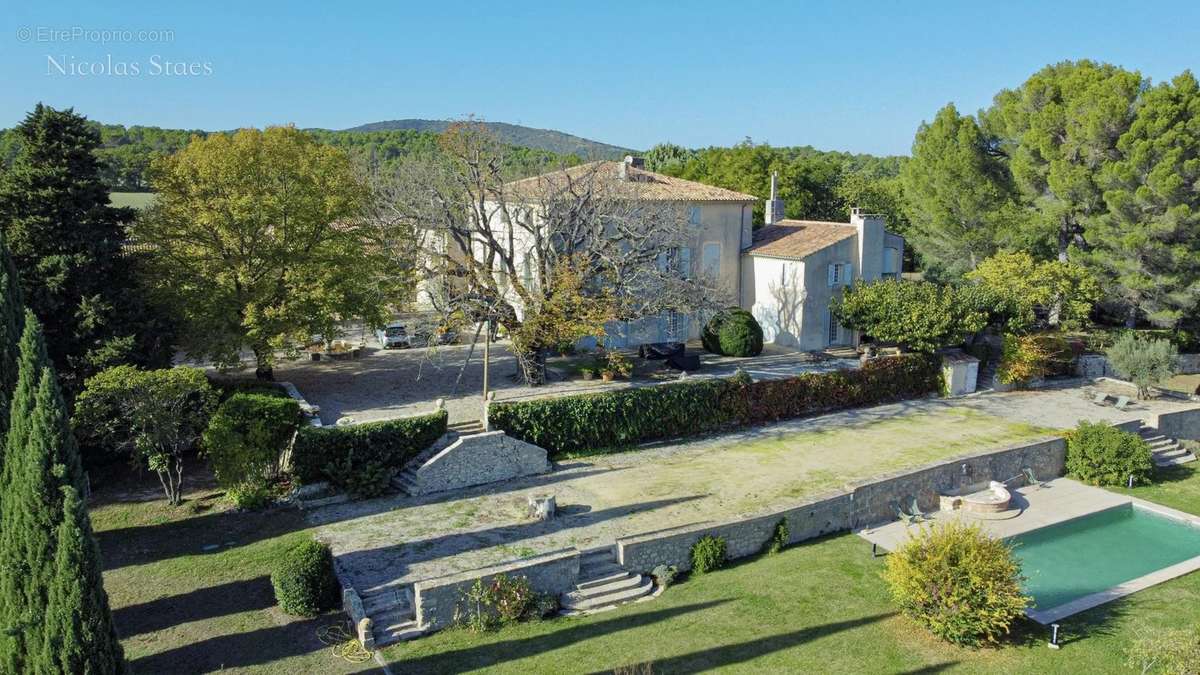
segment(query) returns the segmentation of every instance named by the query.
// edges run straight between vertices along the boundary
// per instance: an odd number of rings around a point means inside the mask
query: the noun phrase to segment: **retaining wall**
[[[508,436],[502,430],[463,436],[416,469],[416,493],[421,494],[462,488],[547,472],[551,467],[545,449]]]
[[[958,457],[922,468],[858,484],[850,491],[817,498],[798,506],[748,518],[723,522],[709,522],[622,538],[616,541],[619,563],[632,571],[648,572],[660,564],[674,565],[683,571],[690,568],[690,549],[704,535],[724,537],[729,559],[757,554],[773,533],[777,521],[786,518],[789,529],[789,542],[793,543],[835,532],[854,529],[897,519],[897,506],[901,505],[907,510],[915,498],[922,511],[932,511],[938,508],[939,496],[987,480],[1004,480],[1019,476],[1023,468],[1031,468],[1039,479],[1062,476],[1065,470],[1065,440],[1058,436],[988,452]]]
[[[1193,408],[1184,410],[1162,413],[1148,417],[1147,423],[1157,428],[1160,433],[1173,438],[1191,440],[1200,440],[1200,408]]]
[[[574,589],[578,579],[580,560],[580,551],[570,548],[522,560],[416,582],[414,586],[414,602],[418,626],[426,631],[440,630],[452,626],[458,617],[466,618],[468,608],[465,594],[479,578],[486,584],[497,575],[505,574],[511,577],[519,576],[527,578],[535,592],[556,595]]]

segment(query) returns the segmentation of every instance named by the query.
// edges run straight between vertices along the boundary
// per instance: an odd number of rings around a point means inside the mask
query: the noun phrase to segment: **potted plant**
[[[607,361],[606,366],[615,376],[628,377],[632,374],[633,368],[633,364],[628,358],[621,354],[616,352],[610,352],[607,356]]]
[[[600,372],[601,378],[604,382],[610,382],[614,380],[616,373],[611,368],[606,368]]]
[[[591,367],[584,367],[579,370],[581,376],[583,380],[589,381],[594,379],[596,374],[596,370]]]

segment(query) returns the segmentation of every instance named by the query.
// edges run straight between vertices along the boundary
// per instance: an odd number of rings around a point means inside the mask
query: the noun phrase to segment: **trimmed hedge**
[[[287,550],[271,574],[271,581],[277,602],[283,611],[292,615],[311,617],[338,606],[340,586],[335,574],[333,556],[328,545],[309,539]]]
[[[717,313],[704,327],[701,338],[704,347],[708,352],[735,357],[750,357],[759,355],[763,348],[764,338],[761,326],[749,311],[737,307]]]
[[[397,468],[432,444],[446,432],[448,415],[444,409],[430,414],[342,427],[301,427],[293,447],[292,470],[298,479],[305,483],[329,479],[331,467],[343,467],[349,463]]]
[[[222,487],[229,488],[247,483],[262,485],[279,469],[279,461],[300,421],[300,406],[294,399],[256,393],[235,393],[219,406],[203,436],[203,444],[208,454],[218,482]]]
[[[631,388],[610,392],[506,403],[491,403],[488,420],[494,428],[549,450],[552,455],[594,449],[617,448],[647,441],[701,434],[723,429],[807,416],[836,410],[924,396],[939,390],[941,380],[939,360],[919,353],[873,359],[860,369],[821,373],[807,373],[791,378],[747,383],[741,378],[707,379],[650,387]]]

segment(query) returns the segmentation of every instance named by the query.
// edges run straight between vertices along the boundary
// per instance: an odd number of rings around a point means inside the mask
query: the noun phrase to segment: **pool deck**
[[[961,511],[938,511],[927,515],[930,527],[955,520],[979,524],[986,533],[997,538],[1007,538],[1128,504],[1200,527],[1200,517],[1139,499],[1121,495],[1065,478],[1057,478],[1040,485],[1032,485],[1010,490],[1013,498],[1010,510],[997,514],[972,513]],[[1043,610],[1027,609],[1027,617],[1042,624],[1048,624],[1146,588],[1200,569],[1200,555],[1062,605]],[[904,543],[920,526],[896,521],[880,526],[860,530],[856,533],[880,548],[890,551]]]

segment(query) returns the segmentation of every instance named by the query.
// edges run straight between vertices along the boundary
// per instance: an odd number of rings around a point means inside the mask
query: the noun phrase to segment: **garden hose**
[[[318,628],[316,632],[317,637],[323,644],[330,645],[333,655],[355,664],[364,662],[372,658],[373,653],[363,647],[356,637],[348,630],[344,624],[335,624]]]

